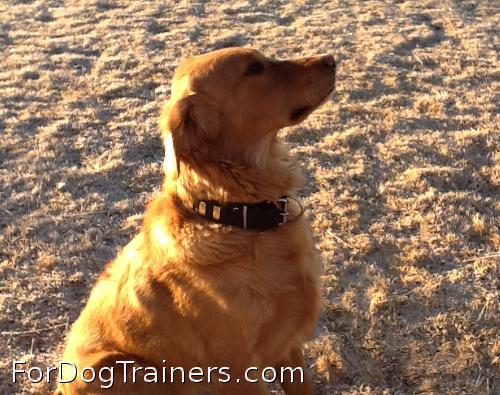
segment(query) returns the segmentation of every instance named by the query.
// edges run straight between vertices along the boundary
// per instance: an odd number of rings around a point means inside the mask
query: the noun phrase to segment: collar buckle
[[[282,219],[280,223],[278,223],[278,226],[281,226],[285,224],[288,220],[289,213],[288,210],[288,199],[285,197],[283,198],[278,199],[278,202],[282,203],[282,211],[280,214],[282,217]]]

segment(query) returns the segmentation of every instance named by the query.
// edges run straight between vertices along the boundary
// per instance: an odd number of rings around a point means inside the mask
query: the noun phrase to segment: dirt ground
[[[45,393],[50,386],[12,383],[12,360],[21,358],[34,366],[49,366],[56,361],[69,326],[75,320],[100,269],[137,232],[145,204],[160,187],[163,152],[156,123],[160,107],[168,98],[171,73],[180,58],[226,46],[249,45],[277,58],[333,53],[339,61],[338,88],[331,100],[300,126],[284,131],[283,136],[309,173],[307,184],[301,191],[324,263],[324,309],[315,337],[308,342],[305,350],[318,394],[500,394],[500,234],[500,166],[499,93],[500,4],[496,1],[353,1],[210,1],[0,0],[0,394]]]

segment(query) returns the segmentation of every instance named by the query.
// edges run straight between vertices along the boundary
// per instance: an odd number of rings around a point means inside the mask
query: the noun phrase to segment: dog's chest
[[[296,231],[291,233],[283,232],[268,238],[264,236],[252,241],[248,256],[242,256],[226,263],[221,277],[217,283],[217,293],[222,301],[221,318],[225,316],[239,328],[239,335],[235,339],[242,341],[265,353],[275,349],[286,348],[288,342],[309,335],[313,328],[319,309],[319,265],[313,246],[307,233],[302,234]]]

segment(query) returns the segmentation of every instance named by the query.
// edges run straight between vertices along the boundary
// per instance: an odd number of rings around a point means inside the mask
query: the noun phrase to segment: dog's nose
[[[325,55],[321,57],[321,61],[324,65],[335,68],[336,65],[334,56],[332,55]]]

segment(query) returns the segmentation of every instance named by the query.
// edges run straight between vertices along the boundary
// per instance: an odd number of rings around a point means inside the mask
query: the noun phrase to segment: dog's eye
[[[255,75],[259,75],[263,73],[264,69],[264,65],[261,63],[257,61],[253,62],[248,66],[248,67],[245,73],[246,76]]]

